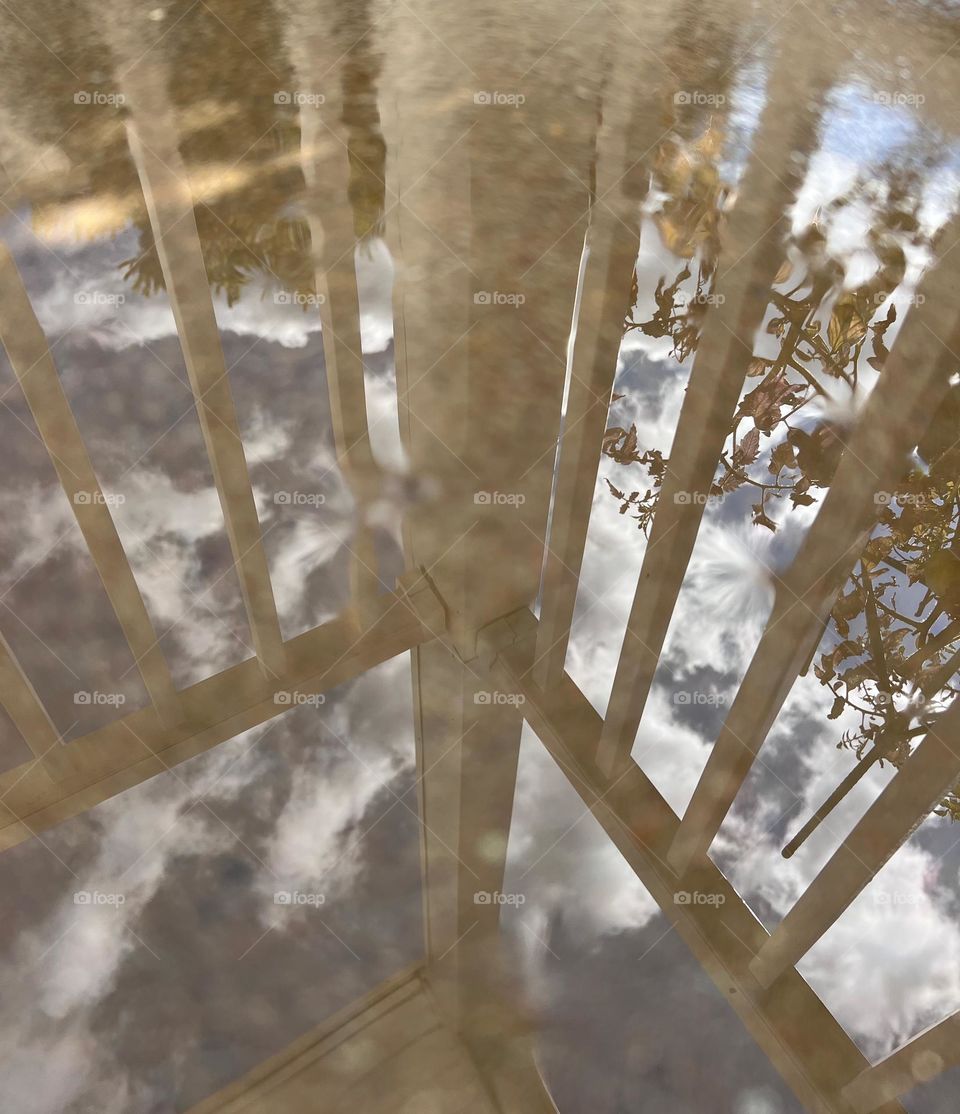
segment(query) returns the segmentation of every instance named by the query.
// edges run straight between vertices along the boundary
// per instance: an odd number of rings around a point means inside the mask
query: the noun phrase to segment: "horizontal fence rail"
[[[335,619],[289,641],[287,671],[280,677],[266,677],[252,658],[182,690],[183,719],[175,726],[161,728],[152,709],[141,709],[122,717],[62,747],[74,765],[74,772],[53,784],[37,762],[29,762],[0,774],[0,849],[4,849],[93,806],[286,711],[302,697],[325,692],[430,639],[443,623],[443,614],[422,578],[407,590],[383,595],[379,615],[358,632],[355,622],[347,617]],[[5,706],[10,698],[9,670],[0,651],[0,676]],[[35,738],[41,747],[49,735]],[[40,713],[34,708],[27,710],[33,718]]]

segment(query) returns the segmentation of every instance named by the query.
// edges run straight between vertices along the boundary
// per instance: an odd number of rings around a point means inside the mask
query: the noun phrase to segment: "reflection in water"
[[[374,670],[347,691],[334,690],[321,707],[304,705],[110,802],[3,856],[5,884],[23,896],[6,920],[3,1028],[5,1045],[4,1092],[12,1110],[170,1110],[199,1100],[419,957],[420,906],[412,747],[409,699],[407,656]],[[277,901],[277,894],[312,895],[313,904]]]
[[[909,5],[782,14],[766,6],[536,6],[507,14],[491,1],[468,13],[431,2],[276,0],[262,8],[172,0],[149,9],[111,0],[102,10],[14,0],[0,41],[0,227],[54,361],[146,613],[142,624],[178,691],[256,656],[268,675],[284,676],[288,641],[338,617],[357,633],[406,568],[425,568],[444,603],[447,641],[470,664],[478,628],[537,599],[547,543],[540,629],[553,629],[543,675],[564,667],[605,717],[606,756],[629,751],[680,814],[691,800],[742,682],[756,685],[771,646],[803,674],[758,728],[763,755],[734,787],[712,855],[768,928],[778,925],[870,803],[952,705],[960,662],[960,398],[950,324],[923,307],[956,237],[955,23],[947,10]],[[311,708],[298,708],[118,797],[5,855],[14,886],[42,880],[13,914],[3,947],[26,972],[3,1012],[11,1032],[28,1013],[5,1084],[24,1110],[184,1110],[419,955],[418,835],[404,795],[411,791],[406,654]],[[554,1028],[543,1057],[560,1111],[659,1109],[716,1102],[742,1112],[796,1110],[795,1101],[680,944],[657,947],[670,922],[600,833],[570,837],[582,810],[527,727],[506,877],[529,900],[507,917],[533,1000]],[[156,671],[130,648],[130,610],[107,591],[111,573],[83,539],[92,517],[65,497],[57,447],[16,380],[27,373],[11,355],[0,360],[6,531],[0,533],[0,632],[59,735],[73,741],[154,699]],[[804,960],[803,972],[858,1045],[877,1057],[960,1005],[955,789]],[[808,586],[793,559],[830,551],[821,511],[850,470],[851,446],[884,389],[894,401],[876,434],[881,453],[911,421],[920,431],[886,469],[872,519]],[[931,336],[929,390],[897,416],[892,351],[917,312]],[[417,658],[417,728],[440,753],[470,753],[446,718],[452,696]],[[586,971],[629,988],[634,1001],[598,996],[590,1070],[563,1056],[564,1039],[587,1040],[570,995]],[[278,929],[269,897],[282,888],[335,895],[326,936],[299,910]],[[116,916],[78,922],[65,893],[114,886],[127,875]],[[14,711],[0,713],[0,759],[19,777],[30,741]],[[797,620],[799,649],[772,643],[798,584],[824,598]],[[484,734],[508,757],[520,738],[516,724]],[[43,1090],[31,1088],[37,1062],[53,1059]],[[644,1035],[642,1053],[621,1038],[631,1023]],[[643,952],[636,988],[621,974]],[[639,574],[657,591],[632,602]],[[0,314],[6,348],[19,324]],[[147,1030],[118,1019],[153,1015]]]
[[[816,506],[819,492],[829,487],[862,400],[882,370],[903,309],[924,299],[916,290],[916,277],[934,252],[935,224],[920,222],[933,170],[887,163],[817,210],[816,220],[794,236],[789,255],[775,279],[765,331],[771,338],[769,356],[754,355],[746,370],[747,382],[708,497],[720,503],[739,492],[752,495],[752,522],[775,533],[783,523],[783,511]],[[832,614],[827,643],[814,664],[817,678],[832,691],[831,720],[848,708],[860,716],[859,727],[846,731],[842,741],[871,762],[885,759],[899,766],[911,752],[910,740],[925,734],[930,718],[952,699],[958,660],[953,542],[957,529],[956,407],[952,396],[934,412],[930,429],[918,447],[919,459],[894,490],[877,495],[885,510]],[[680,289],[692,277],[687,264],[668,287],[661,278],[655,294],[658,311],[647,321],[626,323],[649,337],[671,337],[674,357],[682,363],[697,348],[698,320],[722,297],[708,287],[719,215],[715,202],[686,208],[687,229],[680,228],[662,209],[658,228],[665,243],[682,256],[692,255],[695,237],[705,250],[694,290]],[[659,489],[671,464],[660,449],[639,445],[636,425],[608,429],[603,453],[622,466],[641,465],[648,487],[628,492],[606,481],[621,507],[647,535],[657,509]],[[865,238],[840,251],[834,246],[852,210],[865,231]],[[682,192],[703,181],[715,195],[716,168],[687,167]],[[912,617],[896,610],[904,598],[919,606]],[[950,796],[943,808],[956,811],[956,797]]]

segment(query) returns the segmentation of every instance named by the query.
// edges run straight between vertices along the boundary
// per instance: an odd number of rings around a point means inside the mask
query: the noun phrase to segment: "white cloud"
[[[365,862],[364,833],[358,826],[376,799],[384,794],[386,807],[402,808],[388,788],[400,773],[411,768],[413,759],[409,677],[410,657],[404,653],[366,673],[353,684],[348,699],[324,711],[323,724],[329,736],[322,750],[309,754],[306,766],[299,771],[288,800],[274,822],[258,883],[266,897],[282,889],[340,895],[347,894]],[[263,915],[265,923],[272,923],[277,911],[265,902]],[[405,798],[406,806],[416,809],[416,795]]]
[[[562,914],[566,929],[576,934],[588,948],[605,934],[641,928],[659,913],[657,904],[604,833],[528,725],[524,723],[504,893],[524,895],[523,904],[505,908],[505,922],[514,925],[530,974],[535,978],[549,942],[547,937],[552,916]]]

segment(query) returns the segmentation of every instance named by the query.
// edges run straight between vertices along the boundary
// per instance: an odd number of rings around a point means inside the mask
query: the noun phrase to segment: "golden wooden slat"
[[[493,654],[492,674],[503,688],[524,695],[524,715],[583,802],[687,944],[702,967],[806,1109],[824,1114],[849,1114],[849,1107],[839,1090],[868,1066],[865,1058],[818,996],[795,970],[788,970],[774,988],[761,988],[749,966],[768,936],[761,924],[717,866],[707,859],[682,878],[667,863],[667,850],[680,821],[652,783],[632,760],[613,776],[602,773],[593,760],[602,725],[600,717],[568,674],[547,693],[533,685],[530,670],[536,639],[536,621],[530,613],[519,612],[509,620],[515,626],[515,639]],[[895,1100],[881,1107],[882,1114],[904,1114]],[[695,892],[711,897],[709,903],[682,900]]]
[[[598,759],[604,770],[610,773],[629,758],[682,583],[695,545],[705,505],[753,351],[754,337],[766,313],[770,289],[784,257],[788,207],[796,195],[807,157],[816,137],[822,94],[816,63],[798,38],[792,21],[785,28],[769,84],[767,99],[722,245],[714,291],[719,304],[709,310],[698,345],[642,565],[608,705]],[[796,95],[804,73],[811,79],[803,97]]]
[[[569,391],[560,442],[544,568],[535,674],[540,687],[548,687],[562,676],[576,603],[596,480],[626,314],[630,309],[631,287],[640,244],[640,191],[633,188],[635,179],[643,179],[664,129],[657,107],[665,89],[676,85],[667,68],[655,64],[656,52],[666,35],[669,13],[665,8],[657,19],[644,19],[644,36],[653,61],[639,70],[634,47],[618,19],[611,19],[611,75],[601,107],[601,126],[597,139],[596,198],[592,206],[585,247],[586,254],[569,369]],[[627,10],[621,18],[637,18]]]
[[[428,614],[426,626],[410,595],[384,595],[380,614],[358,634],[354,621],[343,617],[312,630],[288,642],[287,670],[282,677],[264,677],[256,659],[249,659],[181,691],[183,721],[171,728],[161,728],[151,708],[138,710],[70,743],[67,749],[78,772],[53,784],[36,763],[27,763],[0,774],[0,850],[17,844],[35,832],[54,825],[282,713],[292,705],[290,699],[276,700],[277,693],[310,695],[328,690],[431,638],[442,616]]]
[[[787,972],[810,950],[960,779],[960,703],[955,703],[927,734],[791,908],[751,965],[751,970],[762,985],[767,986]]]
[[[871,1114],[883,1104],[904,1094],[919,1084],[929,1082],[944,1072],[960,1064],[960,1014],[955,1013],[924,1031],[877,1063],[867,1068],[842,1090],[855,1114]]]
[[[166,70],[151,53],[124,68],[120,82],[128,111],[127,124],[129,145],[139,177],[199,419],[220,502],[257,658],[265,672],[277,678],[285,673],[285,651],[251,483],[209,287],[187,173],[179,151],[175,117],[169,101]],[[116,29],[113,47],[119,61],[139,57],[137,46]]]

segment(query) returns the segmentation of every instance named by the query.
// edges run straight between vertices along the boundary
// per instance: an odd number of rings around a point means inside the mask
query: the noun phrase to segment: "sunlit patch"
[[[776,585],[775,561],[772,551],[773,540],[767,532],[758,530],[749,524],[738,523],[730,526],[707,526],[708,536],[696,562],[696,583],[699,601],[708,613],[728,621],[732,615],[741,621],[759,627],[765,619],[773,602]]]

